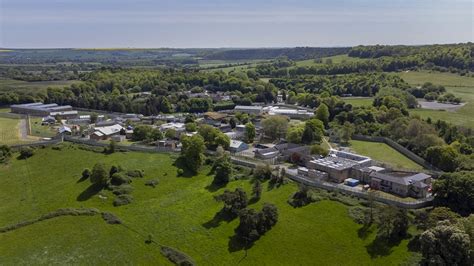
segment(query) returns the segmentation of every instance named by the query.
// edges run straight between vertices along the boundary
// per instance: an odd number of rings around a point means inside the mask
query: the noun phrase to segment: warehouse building
[[[73,110],[72,106],[68,105],[62,106],[58,106],[60,105],[54,103],[50,104],[44,104],[40,102],[36,103],[32,103],[13,105],[11,107],[11,112],[19,114],[25,114],[33,116],[40,116],[44,117],[49,116],[55,117],[56,116],[60,116],[66,119],[73,118],[77,117],[78,113],[77,111]]]

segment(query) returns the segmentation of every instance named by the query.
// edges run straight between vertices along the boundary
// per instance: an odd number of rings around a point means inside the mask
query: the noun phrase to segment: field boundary
[[[354,140],[365,141],[383,143],[387,144],[389,146],[402,154],[413,161],[427,169],[434,171],[438,171],[438,169],[425,160],[409,150],[391,139],[384,137],[379,137],[363,135],[357,135],[357,134],[352,136],[353,141]]]

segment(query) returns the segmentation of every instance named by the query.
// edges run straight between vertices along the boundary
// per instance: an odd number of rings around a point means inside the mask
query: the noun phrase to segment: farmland
[[[331,60],[333,64],[337,64],[346,62],[349,63],[356,62],[360,62],[368,59],[357,58],[355,57],[350,57],[346,54],[342,54],[344,55],[339,55],[328,57],[326,57],[322,58],[323,62],[324,63],[317,63],[312,59],[297,61],[296,64],[297,67],[316,66],[322,64],[324,64],[327,59]]]
[[[48,148],[37,150],[35,155],[27,160],[12,159],[9,165],[0,166],[0,200],[4,203],[0,208],[0,227],[36,217],[59,208],[72,207],[91,207],[114,213],[123,221],[124,225],[108,225],[98,216],[61,217],[41,222],[6,233],[0,233],[0,254],[9,254],[0,258],[0,264],[52,264],[57,263],[80,264],[168,264],[167,260],[160,255],[158,246],[144,242],[147,235],[152,235],[155,242],[178,249],[192,257],[199,264],[210,264],[231,265],[235,264],[260,265],[273,262],[277,264],[364,265],[397,265],[406,261],[413,255],[407,248],[408,240],[403,240],[400,244],[383,251],[374,241],[375,235],[374,229],[364,238],[358,236],[359,227],[348,215],[348,206],[334,201],[323,200],[302,208],[293,208],[285,201],[298,188],[291,183],[278,188],[268,189],[266,184],[261,200],[249,207],[260,209],[264,201],[275,204],[279,211],[279,222],[246,252],[236,248],[231,240],[239,221],[221,221],[214,216],[222,206],[214,200],[212,196],[222,192],[223,188],[217,190],[209,187],[213,177],[206,174],[210,171],[206,167],[199,175],[191,177],[177,177],[173,163],[175,156],[166,154],[130,153],[116,153],[107,155],[81,150],[76,146],[67,145],[60,150]],[[126,206],[112,207],[113,194],[108,191],[99,192],[102,198],[90,192],[90,181],[78,181],[83,168],[91,168],[96,161],[108,165],[120,165],[127,169],[143,169],[146,177],[132,181],[134,202]],[[226,185],[229,190],[240,186],[249,193],[251,184],[250,180],[237,180]],[[148,187],[143,184],[150,179],[160,179],[157,188]]]
[[[33,90],[40,90],[45,91],[49,87],[61,88],[72,84],[79,81],[74,80],[62,81],[47,81],[29,82],[17,80],[9,79],[0,79],[0,92],[16,91],[17,92],[21,91],[26,92]]]
[[[363,155],[368,156],[375,160],[383,162],[395,167],[408,169],[419,170],[423,169],[423,167],[417,164],[405,156],[384,143],[370,142],[365,141],[351,140],[350,144],[350,148],[356,152]]]
[[[409,72],[396,73],[412,86],[419,86],[426,82],[432,82],[433,84],[445,86],[447,91],[452,93],[456,96],[462,98],[463,102],[466,102],[466,105],[459,109],[453,112],[421,109],[411,110],[410,113],[419,115],[423,118],[431,117],[434,120],[445,120],[456,125],[474,128],[474,119],[472,119],[472,115],[474,112],[474,78],[470,77],[465,77],[455,74],[450,73],[428,72],[427,71],[421,72]]]

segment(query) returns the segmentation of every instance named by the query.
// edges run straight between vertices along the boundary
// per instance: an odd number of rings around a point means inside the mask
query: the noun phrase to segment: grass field
[[[346,103],[350,104],[354,107],[371,106],[372,106],[373,102],[373,98],[369,97],[345,97],[341,99]]]
[[[312,59],[297,61],[296,62],[296,66],[301,67],[309,66],[324,65],[326,59],[331,59],[333,64],[337,64],[345,62],[358,62],[366,60],[368,59],[366,59],[354,57],[350,57],[346,54],[342,54],[344,55],[339,55],[328,57],[326,57],[322,58],[323,62],[324,63],[317,63]]]
[[[10,145],[15,144],[22,142],[20,138],[19,126],[20,120],[16,119],[0,117],[0,144],[6,144]]]
[[[338,202],[324,200],[302,208],[293,209],[286,202],[289,196],[298,188],[290,183],[282,187],[264,191],[261,200],[250,207],[260,209],[264,201],[278,205],[279,219],[275,227],[254,244],[247,252],[235,249],[230,240],[238,224],[238,220],[216,222],[215,215],[222,207],[212,196],[222,192],[222,188],[216,191],[208,188],[212,178],[205,169],[200,175],[188,178],[177,177],[172,156],[165,154],[133,153],[117,153],[106,155],[80,150],[75,145],[60,151],[49,148],[37,150],[35,155],[26,161],[13,159],[9,165],[0,167],[0,227],[35,217],[58,208],[71,207],[92,207],[111,212],[121,218],[126,226],[118,225],[107,225],[99,216],[87,217],[62,217],[41,222],[6,233],[0,234],[0,264],[12,265],[21,264],[146,264],[165,265],[170,264],[160,254],[157,245],[143,243],[149,233],[158,243],[179,249],[193,258],[198,264],[211,265],[398,265],[412,256],[407,247],[408,239],[381,253],[375,239],[375,231],[364,238],[358,236],[359,226],[348,216],[348,207]],[[95,162],[102,162],[108,165],[117,164],[129,169],[143,169],[146,177],[132,181],[135,200],[132,204],[120,207],[112,207],[113,195],[109,192],[101,192],[108,199],[102,199],[88,192],[89,181],[79,182],[81,172],[86,167],[91,168]],[[251,184],[248,180],[230,182],[226,188],[242,187],[249,193]],[[158,178],[160,182],[156,189],[144,186],[145,180]]]
[[[424,168],[419,165],[384,143],[371,142],[363,141],[351,140],[350,144],[350,148],[356,152],[362,155],[368,156],[375,160],[383,162],[398,168],[402,168],[409,169],[420,170]]]
[[[447,91],[452,93],[456,96],[461,97],[463,101],[467,103],[466,105],[454,112],[421,109],[411,110],[410,113],[419,115],[423,118],[431,117],[434,120],[444,120],[456,125],[474,128],[474,119],[472,116],[474,113],[474,78],[470,77],[464,77],[456,74],[435,72],[406,72],[396,73],[411,85],[419,86],[426,82],[431,82],[437,85],[442,85],[446,87]]]
[[[41,89],[39,90],[45,90],[49,87],[57,88],[61,88],[66,86],[70,86],[70,85],[79,81],[75,80],[61,81],[47,81],[29,82],[17,80],[9,79],[0,79],[0,92],[5,92],[14,90],[17,91],[28,91]]]

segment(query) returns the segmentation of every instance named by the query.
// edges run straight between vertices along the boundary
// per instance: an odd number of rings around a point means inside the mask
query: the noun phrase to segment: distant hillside
[[[337,48],[298,47],[297,47],[295,48],[264,48],[246,49],[224,50],[219,50],[213,53],[208,54],[204,59],[213,60],[246,60],[267,59],[271,59],[281,57],[286,57],[292,60],[299,60],[319,58],[343,54],[347,54],[351,48],[347,47]]]

